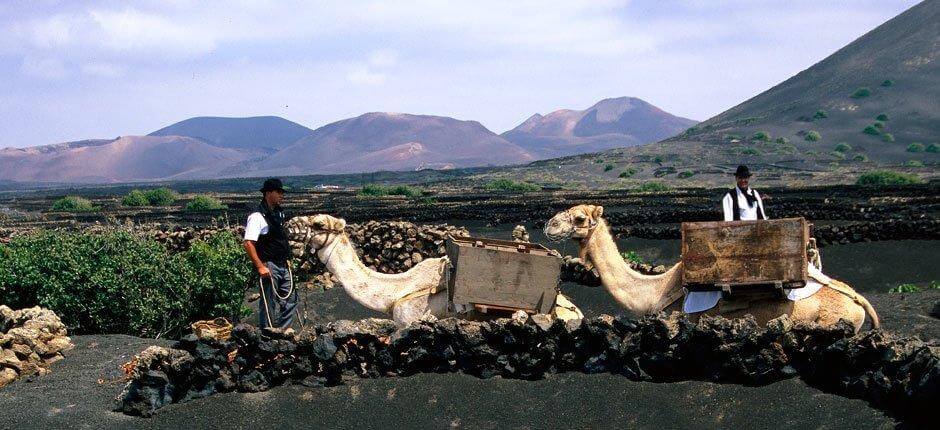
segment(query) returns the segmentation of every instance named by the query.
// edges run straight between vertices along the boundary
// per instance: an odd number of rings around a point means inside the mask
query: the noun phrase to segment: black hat
[[[279,191],[283,192],[285,191],[282,183],[280,179],[276,178],[270,178],[265,180],[261,189],[259,190],[262,192],[275,191]]]
[[[752,175],[747,166],[743,165],[739,165],[734,175],[736,177],[740,178],[751,177]]]

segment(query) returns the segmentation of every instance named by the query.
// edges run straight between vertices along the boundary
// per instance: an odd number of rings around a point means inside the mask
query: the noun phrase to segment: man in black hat
[[[768,219],[764,210],[761,198],[757,191],[749,188],[749,181],[752,176],[747,166],[739,165],[735,173],[736,183],[736,187],[724,196],[722,203],[723,205],[724,221],[751,220],[764,220]]]
[[[285,229],[283,228],[284,216],[280,206],[284,193],[282,182],[277,177],[265,180],[261,190],[263,198],[256,210],[249,215],[245,229],[244,246],[261,279],[261,300],[259,304],[260,328],[269,327],[287,329],[292,324],[297,303],[297,293],[294,289],[290,273],[287,266],[287,261],[290,255],[290,248]]]

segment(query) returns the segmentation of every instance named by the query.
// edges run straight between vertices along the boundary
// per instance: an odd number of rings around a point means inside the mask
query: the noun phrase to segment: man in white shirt
[[[739,165],[735,173],[736,187],[725,195],[722,201],[724,221],[728,221],[768,219],[764,210],[761,198],[757,191],[749,188],[749,181],[752,175],[747,166]],[[683,306],[683,311],[689,313],[702,312],[715,306],[722,296],[722,291],[699,291],[697,292],[687,292]]]
[[[244,239],[244,246],[261,279],[261,300],[259,304],[259,327],[270,327],[286,329],[292,324],[297,303],[297,293],[294,289],[287,261],[290,256],[290,249],[285,229],[283,228],[284,216],[280,206],[284,193],[283,184],[278,178],[266,179],[261,190],[263,198],[257,209],[249,215],[246,225]]]

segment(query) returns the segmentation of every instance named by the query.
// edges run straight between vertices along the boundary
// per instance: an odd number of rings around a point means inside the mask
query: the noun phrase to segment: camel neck
[[[587,243],[582,245],[586,248],[587,257],[594,265],[600,275],[602,283],[619,303],[636,315],[643,315],[654,309],[659,303],[666,291],[677,282],[678,264],[662,275],[645,275],[633,270],[621,255],[605,221],[600,219],[592,234],[587,239]]]
[[[394,289],[384,290],[374,277],[374,273],[362,263],[353,247],[345,235],[339,235],[326,246],[317,251],[319,258],[323,261],[327,268],[337,279],[351,298],[362,305],[375,311],[386,312],[395,300],[404,294],[399,295]]]

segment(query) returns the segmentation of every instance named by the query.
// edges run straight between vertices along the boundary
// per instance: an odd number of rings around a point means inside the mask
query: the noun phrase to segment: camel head
[[[544,233],[549,240],[558,241],[569,238],[574,239],[581,239],[587,237],[591,231],[597,224],[603,214],[603,207],[594,205],[578,205],[566,210],[558,213],[547,222],[544,228]]]
[[[318,214],[307,216],[295,217],[289,220],[285,225],[289,241],[300,243],[314,252],[328,245],[336,239],[345,235],[345,228],[346,224],[345,220],[324,214]]]

